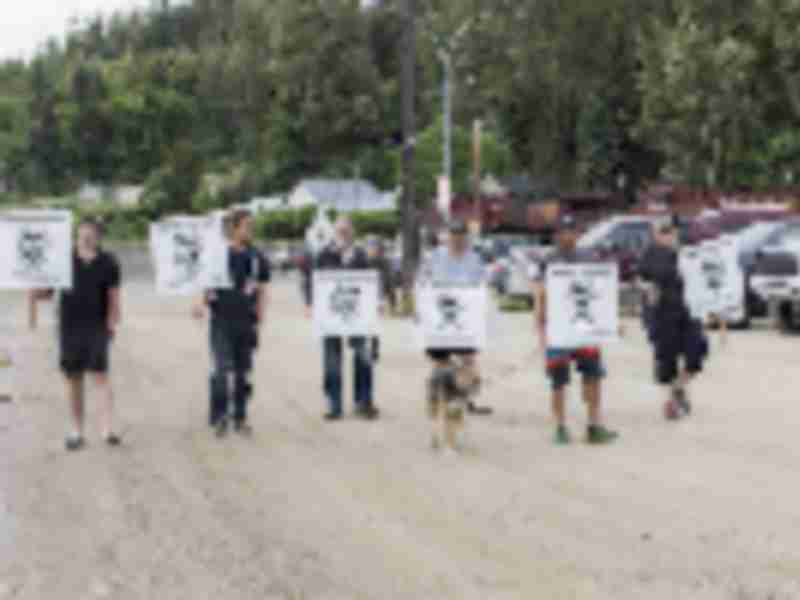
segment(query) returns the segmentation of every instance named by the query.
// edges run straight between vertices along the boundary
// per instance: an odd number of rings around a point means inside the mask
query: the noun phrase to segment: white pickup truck
[[[507,296],[515,299],[519,298],[527,302],[530,307],[534,305],[531,282],[536,278],[541,268],[541,263],[553,250],[553,246],[534,246],[518,247],[511,250],[508,263],[509,275],[505,291]]]
[[[776,318],[780,327],[785,331],[796,330],[800,329],[800,245],[794,243],[785,245],[767,247],[761,250],[757,256],[750,281],[751,289],[767,301],[770,310],[770,314]]]

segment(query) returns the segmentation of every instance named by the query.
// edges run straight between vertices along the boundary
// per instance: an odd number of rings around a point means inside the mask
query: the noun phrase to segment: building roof
[[[303,189],[319,202],[330,205],[340,210],[351,210],[368,209],[372,207],[380,207],[386,203],[386,196],[379,191],[372,183],[362,179],[346,180],[324,179],[308,179],[300,181],[295,190]]]

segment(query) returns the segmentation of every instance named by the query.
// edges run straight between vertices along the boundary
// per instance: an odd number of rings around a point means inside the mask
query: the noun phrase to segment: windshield
[[[609,236],[613,228],[617,225],[616,221],[611,220],[598,223],[593,226],[584,234],[580,238],[577,245],[582,248],[590,248],[595,246],[600,242]]]

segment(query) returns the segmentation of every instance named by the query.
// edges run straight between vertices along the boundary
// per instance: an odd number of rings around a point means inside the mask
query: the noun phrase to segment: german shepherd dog
[[[433,427],[432,436],[432,446],[435,450],[441,447],[442,441],[451,449],[457,451],[463,449],[463,433],[465,420],[464,415],[471,400],[480,390],[480,378],[474,365],[467,363],[463,357],[452,356],[446,366],[435,366],[429,383],[428,398],[428,413]]]

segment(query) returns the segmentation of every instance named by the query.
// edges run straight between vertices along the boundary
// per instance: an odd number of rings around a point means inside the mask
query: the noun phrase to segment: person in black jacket
[[[313,269],[309,270],[304,282],[306,309],[307,315],[310,319],[313,299],[313,270],[337,269],[358,270],[369,270],[371,265],[366,252],[354,244],[354,236],[352,222],[347,217],[339,217],[335,227],[336,242],[321,251],[314,261]],[[349,339],[349,344],[354,353],[354,398],[356,415],[371,420],[379,417],[379,412],[373,401],[373,353],[370,342],[366,337],[354,337]],[[324,392],[329,403],[329,409],[324,418],[330,421],[341,419],[343,415],[342,398],[342,373],[343,341],[342,337],[326,337],[323,342]]]
[[[678,222],[674,217],[670,222],[660,225],[655,233],[655,244],[648,249],[642,258],[638,274],[644,283],[645,293],[645,325],[654,348],[656,379],[659,384],[670,386],[670,395],[664,406],[665,418],[673,420],[690,414],[692,408],[688,396],[688,385],[693,376],[701,371],[708,347],[701,323],[691,315],[684,296],[684,281],[679,269],[678,254]]]
[[[252,244],[252,216],[245,210],[234,212],[231,218],[232,236],[229,252],[229,271],[233,286],[229,289],[212,290],[203,295],[200,303],[193,310],[195,318],[203,318],[207,306],[211,310],[210,343],[213,362],[213,371],[210,378],[210,409],[209,422],[219,437],[223,437],[228,431],[229,405],[232,401],[234,431],[248,435],[253,431],[247,417],[247,405],[253,390],[248,378],[253,366],[253,355],[258,345],[258,328],[263,321],[267,302],[267,285],[271,278],[270,262]]]

